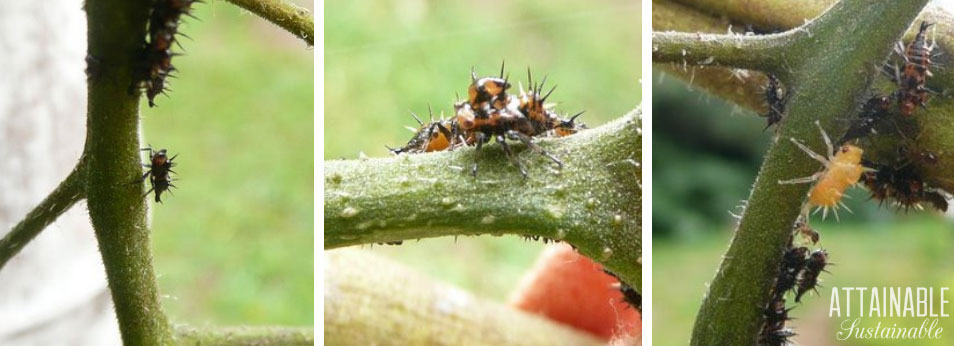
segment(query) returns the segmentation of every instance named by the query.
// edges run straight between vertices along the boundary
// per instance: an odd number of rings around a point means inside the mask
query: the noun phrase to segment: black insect
[[[816,290],[818,283],[818,277],[828,264],[828,253],[822,249],[813,251],[805,264],[805,268],[798,282],[797,291],[795,301],[800,303],[800,299],[807,291]]]
[[[869,162],[864,164],[874,169],[863,174],[861,180],[871,193],[871,198],[878,200],[882,203],[889,199],[893,199],[899,208],[907,211],[911,208],[922,209],[922,202],[926,202],[939,211],[947,211],[948,203],[944,195],[928,186],[924,182],[918,166],[912,163],[919,162],[925,164],[937,164],[937,158],[933,153],[925,152],[912,153],[900,147],[899,152],[899,158],[893,163],[886,164]]]
[[[604,268],[603,272],[615,278],[618,282],[618,288],[623,295],[625,302],[631,306],[641,312],[641,294],[635,289],[631,286],[623,282],[617,275],[610,271]]]
[[[172,52],[172,45],[177,42],[176,35],[182,35],[178,31],[181,15],[191,16],[191,6],[201,0],[157,0],[151,12],[148,27],[148,39],[141,50],[136,77],[130,91],[141,89],[145,91],[151,107],[155,106],[154,98],[159,94],[167,91],[166,78],[172,76],[175,68],[172,64],[172,58],[180,54]]]
[[[787,291],[792,290],[795,286],[799,274],[806,265],[806,257],[808,253],[808,248],[804,247],[788,248],[783,256],[780,273],[776,281],[775,291],[779,298],[784,295]]]
[[[759,345],[772,345],[770,346],[779,345],[790,345],[788,339],[796,334],[792,329],[786,328],[777,329],[769,330],[762,334],[759,341]]]
[[[862,108],[861,112],[858,117],[851,122],[849,129],[843,137],[838,142],[839,146],[849,141],[867,136],[867,135],[876,133],[876,126],[880,124],[882,120],[887,118],[892,100],[889,96],[877,95],[868,100]]]
[[[173,161],[177,156],[168,157],[166,148],[155,151],[151,148],[140,149],[143,151],[148,151],[150,156],[150,163],[142,165],[150,169],[139,179],[143,182],[148,176],[151,187],[142,197],[146,196],[151,192],[155,192],[155,201],[161,204],[161,194],[166,191],[171,187],[176,187],[171,182],[170,173],[177,173],[171,169],[176,165]]]
[[[768,330],[779,330],[784,328],[785,323],[789,320],[788,312],[795,308],[786,308],[785,299],[780,299],[772,302],[768,308],[763,313],[766,319],[765,323]]]
[[[631,286],[620,281],[620,290],[623,295],[625,301],[631,306],[641,312],[641,294],[637,291]]]
[[[783,93],[779,81],[775,75],[769,74],[768,77],[768,83],[765,89],[764,94],[767,106],[768,106],[768,111],[765,115],[767,122],[766,129],[781,121],[784,113],[784,106]]]

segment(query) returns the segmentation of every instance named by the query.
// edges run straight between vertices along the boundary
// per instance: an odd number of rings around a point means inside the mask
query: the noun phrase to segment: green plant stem
[[[785,71],[781,64],[785,51],[792,41],[803,35],[797,31],[791,31],[784,34],[748,36],[738,35],[721,35],[697,33],[665,32],[653,32],[652,37],[652,58],[654,63],[672,62],[685,65],[700,65],[729,66],[771,72],[780,74]]]
[[[566,163],[559,171],[552,162],[520,145],[510,144],[527,168],[530,177],[523,179],[515,167],[511,166],[499,145],[485,145],[480,154],[480,170],[476,179],[469,174],[475,153],[474,148],[463,148],[450,152],[399,156],[391,158],[325,162],[325,248],[449,235],[510,234],[539,236],[566,241],[584,254],[603,264],[634,288],[641,286],[640,243],[640,122],[634,112],[608,124],[561,139],[539,141],[540,145]]]
[[[314,21],[311,13],[305,9],[301,8],[283,0],[225,0],[231,3],[251,12],[272,23],[282,28],[305,41],[309,45],[314,46]]]
[[[734,22],[754,25],[755,27],[769,30],[774,29],[791,29],[804,24],[805,19],[815,17],[833,4],[835,0],[703,0],[675,0],[681,4],[717,16],[729,19]]]
[[[354,249],[341,249],[326,252],[327,263],[324,295],[325,341],[328,345],[526,345],[606,345],[605,341],[563,325],[501,304],[476,298],[458,289],[434,281],[416,272],[368,252]]]
[[[315,341],[313,327],[248,327],[244,326],[236,327],[195,328],[187,326],[175,326],[175,344],[186,345],[228,346],[235,345],[281,345],[285,346],[300,345],[314,345]]]
[[[677,2],[671,1],[653,1],[653,30],[663,31],[672,30],[685,32],[724,33],[727,27],[741,28],[746,24],[752,24],[766,28],[792,29],[809,18],[813,18],[830,5],[831,0],[771,0],[752,2],[748,0],[682,0]],[[677,63],[663,63],[654,66],[665,70],[696,87],[724,98],[759,114],[765,114],[767,110],[762,93],[767,80],[759,73],[740,71],[734,67],[725,68]],[[954,19],[949,12],[930,5],[922,14],[920,19],[937,24],[937,30],[929,32],[932,39],[936,39],[939,65],[950,65],[950,60],[945,58],[954,55],[954,27],[945,23],[954,23]],[[928,86],[934,90],[954,90],[954,69],[935,69],[933,77],[928,80]],[[905,39],[910,40],[918,29],[914,24],[905,35]],[[927,112],[931,112],[936,108],[932,106]]]
[[[36,237],[39,233],[77,202],[85,198],[85,192],[86,184],[85,179],[87,174],[85,160],[81,158],[70,174],[58,185],[56,189],[34,208],[0,240],[0,270],[2,270],[6,263],[14,256],[21,251],[23,247]]]
[[[853,112],[862,101],[876,68],[924,6],[928,0],[898,2],[891,0],[842,0],[820,17],[799,30],[812,34],[790,44],[783,66],[791,66],[788,83],[791,93],[787,106],[786,119],[781,123],[779,140],[770,147],[730,246],[702,304],[693,329],[692,345],[753,344],[763,321],[762,311],[768,299],[770,287],[777,274],[782,252],[810,185],[781,185],[778,181],[811,175],[820,169],[817,163],[809,158],[787,139],[793,137],[804,141],[817,152],[824,152],[819,133],[813,122],[819,121],[832,137],[841,137],[848,125],[837,122],[834,118]]]
[[[146,222],[147,211],[143,186],[139,179],[141,175],[138,108],[140,92],[130,94],[129,87],[133,81],[134,62],[140,53],[151,2],[119,0],[86,0],[85,7],[88,17],[88,53],[98,61],[95,71],[88,84],[88,112],[86,153],[88,160],[88,176],[87,197],[89,212],[101,253],[124,344],[131,345],[168,344],[171,336],[169,325],[160,305],[150,246],[150,231]]]

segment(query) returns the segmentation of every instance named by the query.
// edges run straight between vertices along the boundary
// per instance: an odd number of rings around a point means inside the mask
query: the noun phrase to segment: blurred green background
[[[557,103],[556,110],[562,114],[587,110],[581,120],[592,128],[620,116],[640,103],[640,2],[627,0],[581,1],[417,1],[338,1],[325,3],[325,159],[356,158],[361,152],[373,157],[390,155],[384,147],[404,145],[412,135],[404,126],[417,126],[407,110],[426,116],[428,104],[439,114],[451,115],[455,94],[466,95],[471,66],[481,75],[496,75],[504,59],[512,81],[526,83],[526,68],[530,67],[536,79],[548,74],[548,85],[560,85],[549,99]],[[532,262],[542,245],[511,236],[485,237],[443,238],[407,241],[401,246],[374,246],[372,250],[384,253],[433,276],[471,290],[482,296],[500,299],[505,298],[523,272]]]
[[[195,325],[313,325],[314,264],[313,141],[314,50],[299,39],[230,4],[217,1],[194,5],[196,19],[185,18],[180,30],[192,38],[180,38],[185,55],[173,59],[180,77],[171,81],[169,97],[158,96],[157,107],[150,109],[142,98],[144,142],[178,154],[174,195],[163,195],[164,204],[154,204],[152,220],[156,263],[163,303],[174,322],[185,322]],[[311,7],[311,1],[297,1],[303,6]]]
[[[653,92],[653,311],[654,345],[686,345],[708,284],[713,278],[731,238],[735,220],[731,214],[740,214],[774,130],[764,130],[765,120],[660,72],[655,72]],[[895,213],[893,207],[878,207],[878,203],[868,200],[868,192],[861,187],[848,190],[846,202],[855,213],[840,212],[841,223],[830,217],[824,223],[819,216],[812,219],[812,225],[821,235],[819,246],[828,250],[833,265],[822,277],[821,295],[805,298],[796,306],[790,297],[788,307],[797,306],[788,315],[796,319],[786,325],[795,327],[795,343],[807,345],[834,345],[838,326],[844,319],[828,317],[830,287],[912,286],[935,287],[954,286],[954,223],[933,212]],[[923,321],[917,318],[893,319],[867,318],[862,321],[865,326],[872,326],[880,321],[885,327],[897,322],[899,326],[916,327]],[[849,344],[899,345],[903,343],[853,339]],[[954,322],[942,317],[940,325],[949,331],[954,326]]]

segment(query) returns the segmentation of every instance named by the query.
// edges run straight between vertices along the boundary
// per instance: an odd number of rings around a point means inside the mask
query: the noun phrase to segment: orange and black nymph
[[[898,95],[898,101],[900,113],[905,116],[911,116],[917,107],[925,107],[931,91],[926,86],[927,78],[933,76],[930,70],[932,62],[932,52],[935,47],[933,43],[928,45],[925,35],[928,28],[934,24],[922,22],[918,32],[913,40],[906,46],[897,48],[904,60],[903,67],[896,77],[899,86]]]

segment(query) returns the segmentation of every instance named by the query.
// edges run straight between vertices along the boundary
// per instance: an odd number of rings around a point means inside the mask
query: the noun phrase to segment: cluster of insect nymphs
[[[504,77],[504,67],[502,63],[499,77],[479,77],[472,71],[467,100],[454,103],[454,116],[448,119],[424,121],[414,115],[420,126],[407,144],[401,148],[389,149],[394,154],[411,154],[455,149],[464,146],[475,146],[476,150],[471,173],[476,177],[479,152],[483,145],[493,139],[500,144],[506,155],[525,178],[528,172],[514,154],[506,140],[518,140],[534,151],[546,156],[561,168],[564,163],[534,143],[533,139],[537,137],[561,137],[571,135],[586,127],[582,124],[575,121],[582,111],[568,118],[562,118],[553,111],[553,105],[544,103],[554,90],[555,86],[543,95],[543,89],[546,78],[535,85],[528,69],[528,82],[530,89],[525,91],[521,85],[519,94],[513,95],[507,92],[511,87],[509,79]]]
[[[154,192],[156,202],[161,204],[161,194],[166,191],[169,191],[170,187],[176,187],[172,183],[170,173],[176,173],[171,169],[176,165],[173,161],[177,155],[168,158],[166,149],[161,149],[157,151],[150,147],[141,150],[149,152],[150,160],[150,164],[142,164],[148,169],[138,181],[144,181],[148,176],[151,187],[142,197],[146,197],[149,193]]]
[[[932,92],[926,85],[930,73],[934,44],[927,42],[926,31],[932,24],[922,22],[914,39],[906,45],[900,42],[895,51],[902,59],[901,66],[888,64],[884,70],[896,85],[896,90],[888,94],[874,94],[866,101],[857,117],[852,119],[847,133],[836,142],[837,150],[820,124],[816,121],[827,149],[826,155],[817,154],[794,138],[789,139],[810,157],[822,163],[824,169],[808,177],[779,181],[780,184],[814,183],[788,244],[783,252],[779,272],[769,300],[764,308],[764,322],[758,341],[764,345],[785,345],[795,333],[785,326],[790,308],[786,306],[786,292],[794,292],[794,302],[799,302],[803,295],[818,286],[818,277],[829,264],[827,251],[821,249],[811,250],[806,246],[794,246],[795,237],[806,239],[814,246],[820,237],[808,224],[809,212],[812,207],[823,211],[824,218],[830,209],[837,218],[838,207],[847,209],[841,201],[845,190],[862,181],[871,192],[871,197],[882,202],[893,198],[899,209],[920,208],[923,201],[940,211],[946,211],[948,204],[945,195],[925,184],[918,167],[924,164],[937,164],[937,157],[931,152],[899,146],[896,160],[885,163],[864,161],[860,142],[880,132],[895,131],[904,138],[899,122],[910,122],[918,108],[925,108]],[[769,111],[766,115],[768,127],[781,121],[784,111],[785,95],[775,76],[769,76],[769,83],[765,90],[765,96]]]
[[[154,98],[161,93],[165,93],[168,89],[166,85],[166,78],[171,76],[175,69],[171,62],[172,58],[179,54],[172,51],[172,44],[178,44],[176,35],[183,35],[178,32],[181,16],[186,15],[190,16],[191,6],[201,0],[157,0],[151,12],[148,24],[148,38],[143,46],[133,85],[130,91],[135,92],[138,88],[145,91],[151,107],[155,106]]]
[[[177,35],[185,36],[178,31],[182,15],[190,16],[192,5],[202,0],[156,0],[151,10],[148,23],[148,36],[141,49],[138,62],[135,67],[133,83],[130,87],[130,95],[140,90],[145,91],[150,108],[155,106],[155,97],[161,93],[165,93],[169,90],[166,84],[166,77],[174,77],[173,73],[176,69],[171,62],[172,58],[179,54],[172,51],[173,44],[178,45]],[[150,147],[141,150],[149,152],[149,163],[142,165],[148,169],[136,183],[143,181],[148,177],[151,187],[142,197],[154,192],[156,203],[161,203],[161,194],[174,186],[171,182],[170,173],[175,173],[171,168],[175,165],[173,161],[176,156],[168,157],[166,149],[154,150]],[[90,66],[94,66],[95,59],[88,57],[87,61]],[[92,69],[88,69],[88,75],[93,76]]]
[[[783,252],[779,273],[771,292],[769,300],[763,310],[764,321],[758,339],[758,345],[789,345],[789,338],[797,334],[785,325],[790,318],[789,313],[794,307],[786,307],[786,296],[789,292],[793,292],[795,302],[799,303],[804,294],[810,291],[817,291],[819,274],[829,265],[827,252],[823,249],[810,250],[809,246],[815,245],[819,239],[819,235],[800,219],[795,225],[793,234]],[[803,239],[800,243],[805,245],[795,246],[795,237]]]
[[[833,210],[836,216],[844,190],[860,181],[870,190],[872,198],[883,202],[892,198],[899,209],[923,209],[922,203],[926,203],[940,211],[946,211],[948,204],[942,192],[929,186],[923,181],[919,167],[937,164],[937,156],[930,152],[918,149],[913,145],[903,145],[898,148],[897,158],[889,162],[873,162],[862,159],[862,151],[859,142],[880,132],[896,131],[904,139],[908,138],[901,130],[901,125],[913,126],[911,121],[918,108],[925,108],[932,92],[926,85],[933,57],[934,43],[927,43],[926,31],[933,24],[922,22],[914,39],[907,44],[899,42],[895,51],[901,58],[901,64],[886,64],[883,70],[896,83],[896,90],[888,94],[875,94],[866,101],[857,117],[851,120],[848,132],[837,142],[839,149],[833,152],[831,142],[822,129],[822,134],[828,147],[827,157],[815,153],[794,139],[790,139],[810,156],[824,164],[824,170],[810,177],[788,180],[779,183],[802,183],[817,182],[810,192],[807,208],[814,206],[824,211]],[[777,123],[781,117],[773,115],[777,110],[784,110],[777,81],[772,76],[766,91],[766,99],[770,107],[769,125]]]

